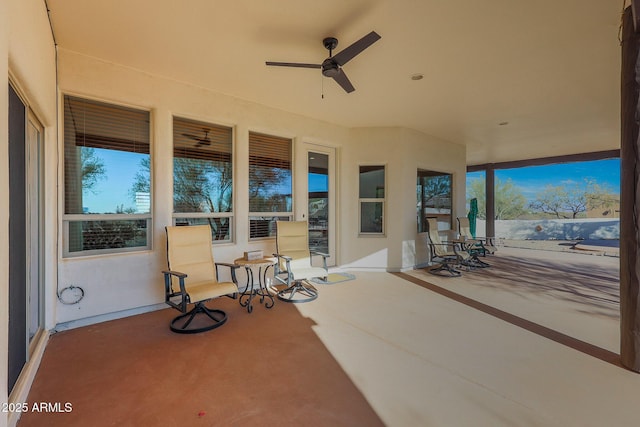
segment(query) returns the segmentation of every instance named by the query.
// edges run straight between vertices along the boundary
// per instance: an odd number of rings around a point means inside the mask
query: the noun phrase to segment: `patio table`
[[[248,312],[251,313],[253,309],[252,301],[255,295],[260,297],[260,303],[265,303],[265,308],[269,309],[274,306],[275,300],[269,291],[266,278],[269,268],[275,266],[276,260],[272,258],[265,258],[254,260],[247,260],[243,258],[234,259],[234,264],[245,268],[247,275],[247,283],[245,288],[240,295],[239,302],[241,306],[246,307]],[[254,272],[254,268],[257,268],[257,282],[255,279]]]

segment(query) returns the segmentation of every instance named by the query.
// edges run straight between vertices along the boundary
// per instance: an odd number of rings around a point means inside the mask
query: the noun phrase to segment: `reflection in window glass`
[[[289,220],[293,217],[292,208],[292,171],[291,167],[292,145],[291,139],[250,132],[249,137],[249,187],[250,235],[251,239],[275,236],[275,220]]]
[[[329,211],[329,155],[315,152],[308,152],[308,209],[309,231],[309,246],[310,250],[328,254],[329,252],[329,241],[328,237],[329,219],[328,215]]]
[[[65,251],[68,255],[74,252],[150,247],[147,230],[151,210],[150,151],[149,112],[66,96],[64,100],[64,163],[65,179],[64,184],[65,228],[66,234]]]
[[[423,232],[428,231],[428,227],[427,218],[436,218],[439,224],[440,229],[452,229],[452,184],[451,175],[439,172],[422,170],[418,170],[417,177],[417,199],[418,221],[418,232]]]
[[[213,242],[226,242],[231,240],[233,175],[232,158],[232,128],[178,118],[174,118],[173,125],[174,157],[173,166],[174,188],[174,216],[176,225],[208,224],[212,229]]]
[[[361,233],[383,233],[383,202],[361,202],[361,217],[360,215],[361,229]]]

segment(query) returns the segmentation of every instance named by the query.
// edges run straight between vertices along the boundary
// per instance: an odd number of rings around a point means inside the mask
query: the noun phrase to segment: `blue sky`
[[[615,194],[620,192],[620,159],[608,159],[604,160],[527,167],[527,168],[495,170],[495,177],[503,181],[509,179],[520,188],[524,196],[529,200],[534,199],[537,193],[547,185],[577,184],[582,182],[586,179],[592,180],[605,187]],[[467,173],[467,187],[471,180],[484,177],[484,172]]]
[[[310,173],[308,177],[308,192],[323,192],[328,191],[328,176],[323,174]]]
[[[547,165],[515,169],[495,170],[495,178],[505,181],[510,178],[514,184],[519,187],[528,200],[534,199],[536,194],[548,184],[556,185],[580,183],[587,179],[592,180],[616,193],[620,192],[620,158],[595,161]],[[106,171],[106,179],[99,181],[94,189],[96,193],[85,191],[83,198],[84,206],[88,208],[90,212],[97,213],[115,212],[117,206],[122,205],[126,208],[136,206],[129,193],[133,184],[136,173],[140,170],[140,160],[147,155],[111,150],[96,149],[96,154],[103,160]],[[311,174],[309,178],[309,191],[327,191],[327,176]],[[484,177],[484,173],[467,173],[467,187],[471,180]]]
[[[115,213],[118,206],[122,205],[126,208],[135,208],[135,203],[129,192],[133,185],[136,174],[140,169],[140,161],[148,155],[104,149],[95,149],[95,155],[101,159],[104,165],[105,171],[104,179],[98,181],[93,191],[84,191],[83,198],[83,205],[90,213]],[[309,174],[309,191],[314,192],[328,191],[328,175],[316,174]]]
[[[101,159],[104,165],[105,171],[105,175],[104,179],[98,181],[93,191],[83,191],[83,207],[88,209],[90,213],[115,213],[118,206],[124,205],[124,208],[135,208],[135,203],[129,192],[133,185],[136,174],[140,169],[140,161],[148,155],[114,150],[100,149],[95,149],[95,155]]]

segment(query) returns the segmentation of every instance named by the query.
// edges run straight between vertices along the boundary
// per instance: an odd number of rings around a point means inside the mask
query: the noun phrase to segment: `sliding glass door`
[[[24,366],[29,360],[32,349],[30,345],[43,327],[43,210],[43,129],[16,90],[9,84],[9,212],[9,239],[11,243],[11,249],[9,253],[9,322],[8,359],[8,377],[7,390],[10,394],[16,383]]]

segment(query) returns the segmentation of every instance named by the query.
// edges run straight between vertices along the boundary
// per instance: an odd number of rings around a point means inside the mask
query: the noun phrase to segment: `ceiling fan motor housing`
[[[322,62],[322,74],[327,77],[333,77],[339,74],[340,70],[340,69],[337,63],[330,58],[328,58]]]

